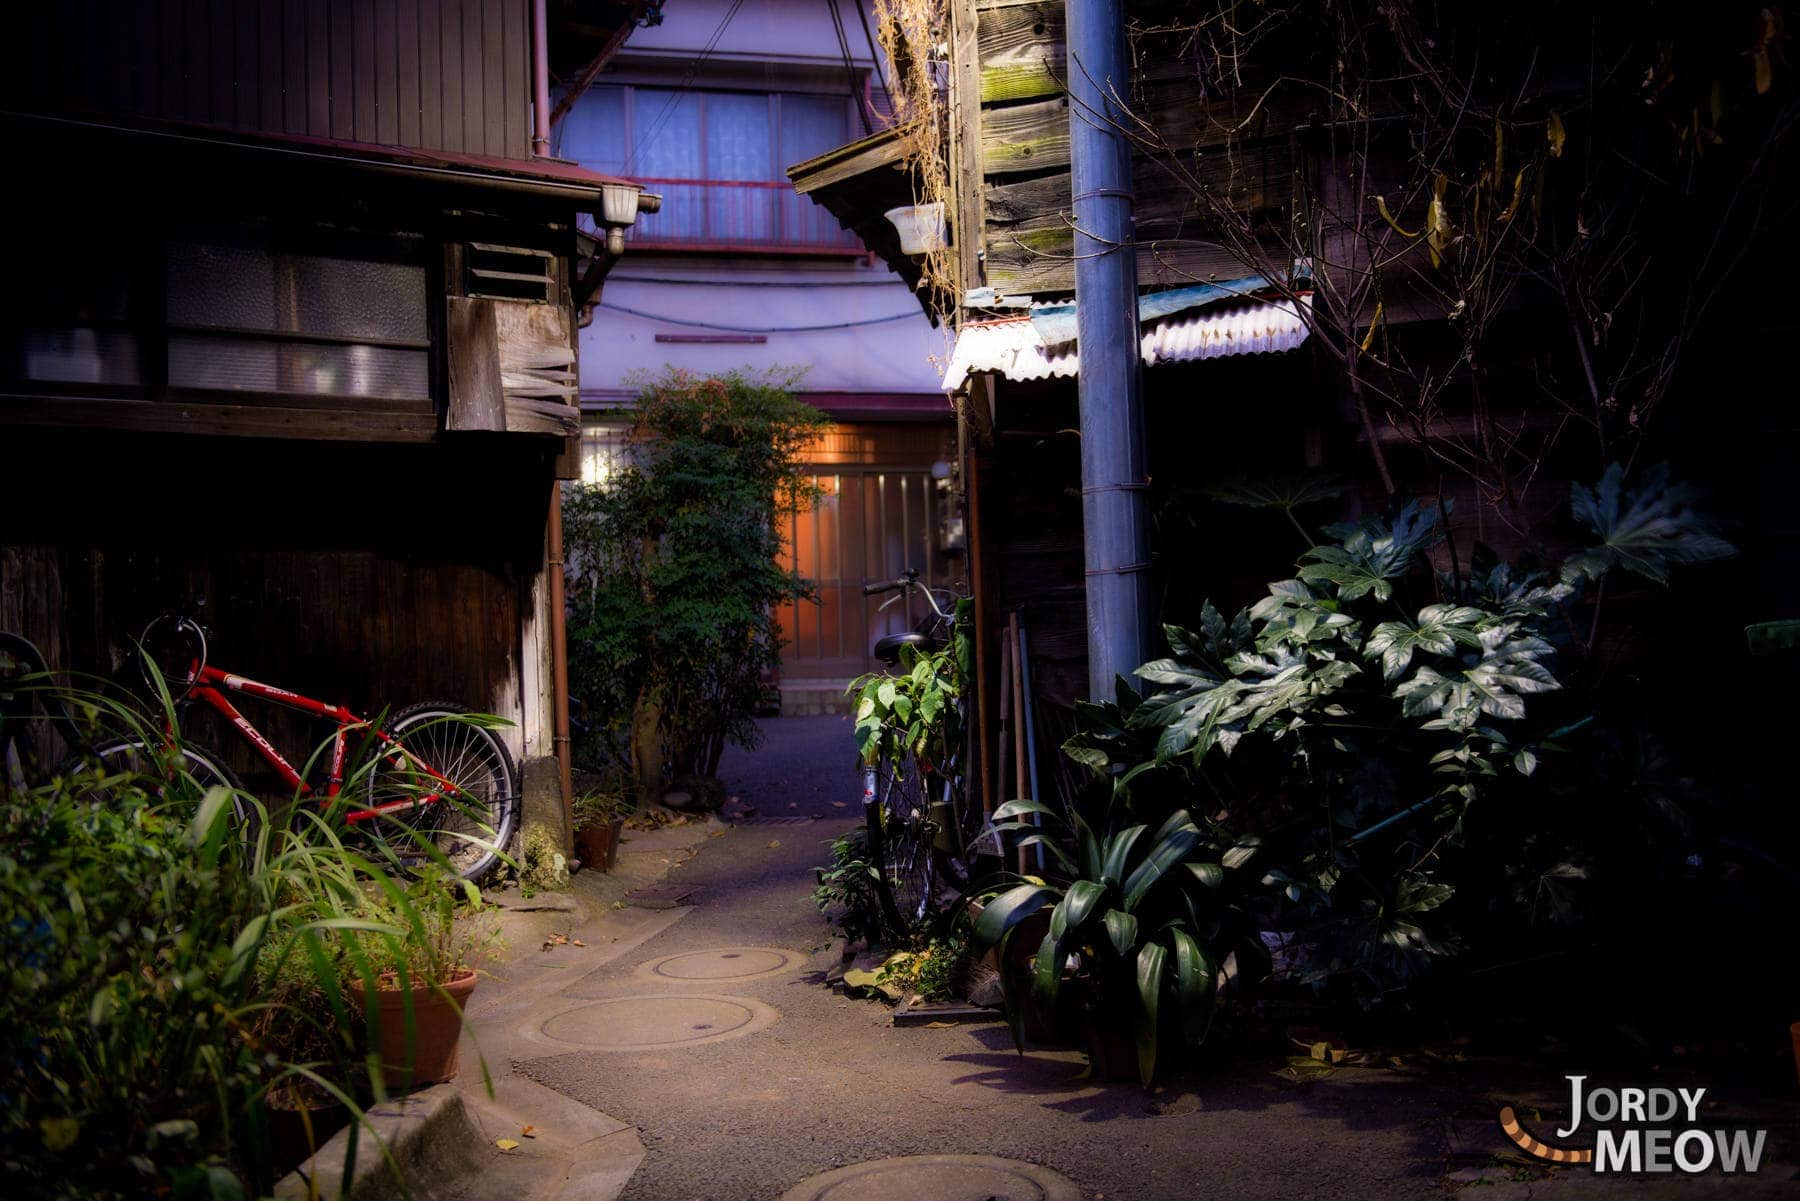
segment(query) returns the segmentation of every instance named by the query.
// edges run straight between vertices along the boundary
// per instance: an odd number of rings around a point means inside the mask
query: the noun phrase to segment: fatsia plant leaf
[[[1564,583],[1597,579],[1615,567],[1666,585],[1672,568],[1734,555],[1736,548],[1719,534],[1714,523],[1694,507],[1701,494],[1694,487],[1673,481],[1668,466],[1660,465],[1647,471],[1635,487],[1625,486],[1623,465],[1613,462],[1593,488],[1577,484],[1572,492],[1572,507],[1575,518],[1600,540],[1599,545],[1570,556],[1561,566]]]
[[[1392,581],[1407,572],[1418,554],[1438,539],[1437,517],[1415,499],[1407,503],[1390,521],[1367,517],[1361,521],[1329,527],[1326,532],[1339,540],[1337,544],[1315,547],[1305,553],[1299,577],[1303,583],[1333,585],[1339,601],[1353,601],[1371,594],[1383,602],[1392,596]]]
[[[1385,679],[1394,680],[1410,665],[1415,651],[1423,651],[1439,655],[1452,655],[1459,646],[1479,646],[1476,625],[1489,617],[1482,610],[1469,606],[1431,604],[1420,610],[1417,623],[1384,622],[1375,627],[1363,648],[1364,656],[1381,659]]]

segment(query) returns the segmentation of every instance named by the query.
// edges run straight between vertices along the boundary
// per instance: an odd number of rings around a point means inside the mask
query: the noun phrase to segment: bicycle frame
[[[300,796],[312,795],[316,791],[227,696],[227,692],[246,695],[336,723],[325,797],[332,800],[341,795],[349,736],[354,730],[369,729],[387,747],[398,746],[397,740],[342,705],[333,705],[201,663],[185,699],[207,705],[232,725]],[[455,785],[429,765],[409,753],[409,763],[443,786],[420,797],[392,801],[345,813],[346,822],[365,822],[398,810],[439,803],[458,791]]]

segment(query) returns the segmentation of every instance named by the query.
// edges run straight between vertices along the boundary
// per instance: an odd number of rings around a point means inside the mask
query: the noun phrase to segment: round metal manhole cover
[[[780,1015],[772,1008],[753,999],[688,993],[683,995],[614,998],[584,1004],[551,1016],[540,1025],[541,1034],[558,1042],[601,1051],[646,1051],[709,1043],[755,1033],[773,1024]]]
[[[774,975],[795,966],[800,960],[795,953],[775,948],[759,947],[725,947],[685,953],[657,959],[643,966],[638,974],[680,983],[699,982],[703,983],[734,982]]]
[[[807,1179],[781,1195],[780,1201],[1082,1201],[1080,1192],[1073,1182],[1051,1170],[1030,1163],[987,1156],[959,1155],[925,1155],[884,1159],[853,1165]]]

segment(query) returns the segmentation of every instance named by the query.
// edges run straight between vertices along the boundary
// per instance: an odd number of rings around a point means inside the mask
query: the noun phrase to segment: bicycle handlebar
[[[919,572],[915,569],[910,569],[900,577],[892,581],[875,584],[865,584],[862,588],[862,595],[871,596],[893,591],[902,591],[912,587],[916,584]]]

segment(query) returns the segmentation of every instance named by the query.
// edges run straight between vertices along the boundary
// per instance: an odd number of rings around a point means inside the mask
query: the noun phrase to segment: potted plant
[[[618,849],[624,824],[633,807],[623,788],[617,784],[590,790],[575,798],[571,808],[576,855],[584,865],[598,871],[609,872],[616,866]]]
[[[457,1076],[463,1013],[477,983],[476,965],[493,950],[498,940],[498,930],[473,883],[453,879],[436,867],[428,867],[404,890],[387,881],[371,896],[369,918],[387,928],[364,940],[371,953],[356,964],[363,988],[374,987],[374,1022],[371,1029],[372,1049],[378,1053],[386,1088],[397,1090],[450,1080]]]

